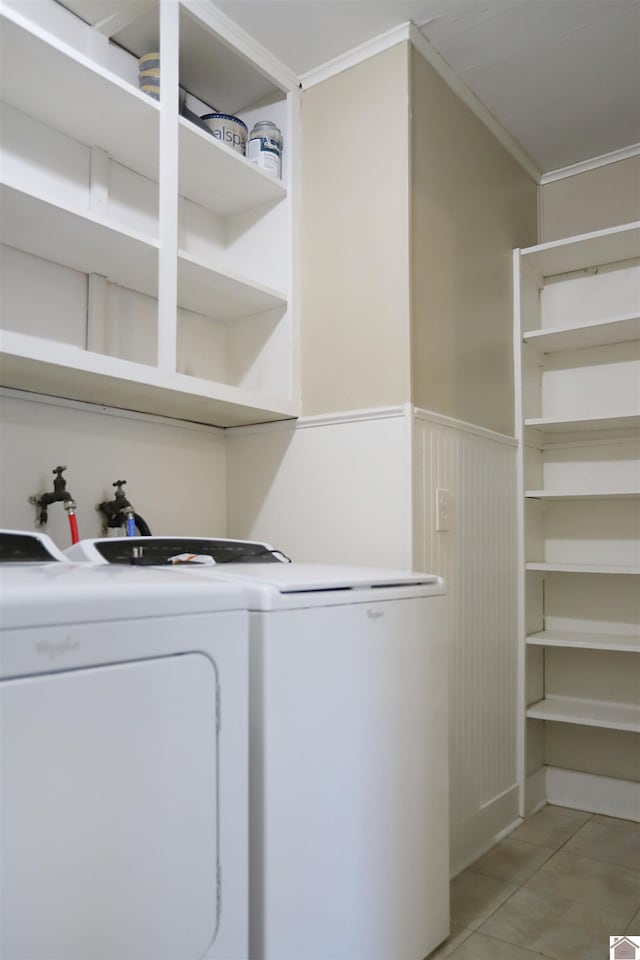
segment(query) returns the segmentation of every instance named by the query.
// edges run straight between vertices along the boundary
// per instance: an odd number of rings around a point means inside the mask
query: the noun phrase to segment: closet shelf
[[[158,149],[150,149],[148,145],[157,143],[159,128],[159,108],[158,103],[106,69],[91,61],[81,53],[40,28],[10,8],[3,8],[0,18],[0,62],[2,66],[1,86],[3,100],[22,112],[84,144],[102,148],[115,160],[152,179],[158,176]]]
[[[592,633],[575,631],[545,630],[527,636],[526,641],[528,645],[551,647],[573,648],[610,651],[615,652],[640,652],[640,636]]]
[[[286,188],[280,180],[270,177],[255,165],[180,116],[179,123],[179,191],[181,195],[214,212],[227,216],[265,204],[278,202],[286,197]]]
[[[630,490],[591,491],[571,490],[541,490],[525,490],[525,497],[529,499],[537,499],[551,501],[557,501],[574,500],[578,501],[595,500],[640,499],[640,489]]]
[[[564,563],[555,562],[527,562],[525,566],[527,571],[570,573],[639,575],[640,573],[640,566],[634,565]]]
[[[281,292],[230,273],[215,270],[208,267],[197,258],[183,251],[178,252],[178,306],[218,320],[232,320],[273,309],[285,309],[287,304],[286,296]]]
[[[4,386],[119,408],[161,415],[218,426],[229,426],[293,418],[298,415],[297,403],[285,397],[268,396],[260,392],[197,378],[83,350],[75,346],[17,333],[3,331],[0,335],[0,376]]]
[[[99,274],[120,285],[150,296],[157,296],[158,256],[158,242],[153,238],[123,229],[111,221],[95,216],[88,210],[72,209],[25,191],[8,183],[1,183],[0,188],[0,205],[3,243],[28,253],[88,274]]]
[[[554,241],[520,250],[521,262],[542,276],[546,277],[585,269],[602,264],[619,262],[640,257],[640,221],[593,232],[561,240]]]
[[[534,345],[544,352],[553,352],[571,349],[581,349],[636,340],[640,338],[640,315],[631,314],[580,325],[530,330],[523,333],[522,338],[525,343]]]
[[[529,718],[635,732],[640,732],[640,707],[633,705],[566,697],[550,697],[545,698],[529,707],[526,712]]]
[[[589,417],[574,419],[527,418],[524,422],[525,427],[540,430],[546,433],[559,433],[613,430],[633,428],[640,426],[640,414],[629,414],[615,417]]]

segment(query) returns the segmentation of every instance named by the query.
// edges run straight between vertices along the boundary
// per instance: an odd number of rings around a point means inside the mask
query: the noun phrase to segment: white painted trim
[[[450,876],[455,877],[517,827],[522,822],[517,813],[519,786],[517,782],[486,803],[480,809],[474,810],[463,822],[452,823],[451,846],[452,844]]]
[[[411,26],[410,22],[405,22],[365,42],[313,69],[304,74],[300,78],[303,90],[308,89],[402,42],[411,40],[410,30]]]
[[[517,438],[502,434],[481,426],[463,421],[422,408],[414,407],[414,419],[428,421],[446,427],[463,431],[492,441],[506,444],[513,447],[517,447],[518,443]]]
[[[605,777],[552,767],[546,767],[547,798],[549,803],[586,811],[640,822],[640,783]]]
[[[546,774],[546,767],[542,767],[526,778],[525,785],[523,810],[522,812],[524,817],[530,817],[549,802],[547,797]]]
[[[225,434],[225,428],[189,421],[175,419],[161,415],[149,414],[64,398],[40,394],[12,388],[0,387],[0,396],[19,400],[81,411],[136,421],[179,428],[185,430],[206,433],[213,437],[222,439]]]
[[[516,466],[516,545],[517,567],[517,604],[516,623],[517,663],[516,667],[517,679],[517,735],[516,754],[517,776],[519,787],[519,814],[525,816],[527,811],[526,736],[526,680],[525,609],[525,530],[524,469],[523,387],[521,321],[521,270],[520,249],[515,249],[512,256],[513,286],[513,358],[514,380],[514,432],[518,446]]]
[[[581,174],[622,160],[640,156],[640,143],[636,143],[612,152],[545,173],[541,176],[540,181],[541,186],[563,179]]]
[[[387,407],[373,408],[304,417],[294,420],[281,420],[266,423],[227,427],[226,432],[231,436],[239,434],[270,432],[291,429],[300,429],[386,419],[400,419],[406,416],[405,406],[398,405]]]
[[[455,72],[414,24],[410,24],[410,38],[413,46],[436,71],[444,81],[471,111],[476,117],[496,138],[507,151],[533,179],[536,183],[540,183],[541,171],[534,161]]]
[[[405,486],[403,497],[404,527],[406,532],[405,553],[404,561],[407,569],[415,569],[414,542],[416,531],[414,521],[416,515],[415,500],[417,487],[416,480],[416,431],[414,430],[413,405],[409,402],[403,405],[404,422],[405,466],[403,473],[403,478]]]
[[[530,157],[461,79],[457,76],[449,65],[412,22],[406,22],[393,28],[314,69],[301,76],[303,90],[308,89],[402,42],[409,42],[431,65],[452,90],[490,131],[507,151],[538,184],[540,181],[541,171]]]
[[[586,439],[582,440],[574,434],[576,438],[565,442],[557,441],[543,444],[544,451],[550,451],[564,449],[589,447],[608,446],[614,443],[618,443],[637,442],[640,438],[640,431],[636,430],[630,430],[626,431],[611,431],[605,438],[599,439]]]

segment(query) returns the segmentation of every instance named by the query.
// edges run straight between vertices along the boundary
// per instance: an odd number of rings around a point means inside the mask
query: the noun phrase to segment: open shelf
[[[640,652],[640,635],[630,635],[604,634],[574,631],[545,630],[529,635],[526,639],[527,644],[537,646],[599,650],[617,652]]]
[[[286,189],[282,182],[267,175],[254,164],[185,119],[179,117],[179,191],[181,195],[217,213],[227,216],[264,204],[278,202],[286,196]]]
[[[158,177],[158,158],[159,110],[158,103],[112,73],[91,61],[80,53],[8,8],[4,8],[0,17],[0,54],[2,99],[13,107],[87,145],[100,147],[120,163],[152,179]]]
[[[550,501],[555,501],[576,500],[574,501],[599,500],[636,499],[640,499],[640,489],[635,490],[587,491],[570,490],[566,491],[552,490],[529,490],[525,491],[525,497],[529,499],[536,499]]]
[[[634,428],[640,427],[640,414],[630,414],[614,417],[588,417],[568,420],[556,418],[551,419],[545,418],[527,418],[524,422],[525,427],[542,430],[546,433],[563,433],[602,430],[614,430]]]
[[[523,264],[545,277],[584,269],[606,263],[613,263],[640,257],[640,223],[636,222],[616,227],[539,245],[520,250]]]
[[[529,330],[523,333],[522,338],[524,342],[535,346],[547,353],[570,349],[580,349],[636,340],[640,338],[640,315],[627,315],[581,325]]]
[[[3,385],[28,391],[69,398],[117,408],[156,414],[218,426],[229,426],[293,418],[298,415],[297,403],[283,397],[267,396],[260,392],[191,377],[145,365],[86,351],[74,346],[4,331],[1,335],[0,374]]]
[[[0,186],[0,204],[3,243],[28,253],[88,274],[96,273],[122,286],[153,297],[157,297],[158,257],[158,244],[155,239],[121,229],[111,222],[95,217],[89,212],[62,206],[3,182]]]
[[[540,562],[527,562],[525,566],[527,571],[555,572],[564,573],[607,574],[637,575],[640,574],[640,565],[593,564]]]
[[[228,273],[215,271],[187,253],[180,251],[178,258],[178,304],[182,307],[215,319],[224,321],[236,319],[276,308],[284,309],[287,303],[285,294]]]
[[[529,718],[635,732],[640,732],[640,707],[632,705],[565,697],[548,697],[529,707],[526,712]]]

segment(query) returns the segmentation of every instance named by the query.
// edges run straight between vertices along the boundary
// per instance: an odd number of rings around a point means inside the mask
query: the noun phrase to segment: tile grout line
[[[524,885],[528,880],[532,879],[553,856],[562,849],[563,846],[577,834],[582,827],[589,823],[593,816],[591,813],[587,820],[582,823],[571,837],[566,840],[544,860],[542,864],[528,877],[519,883],[515,890],[493,911],[491,912],[473,932],[482,933],[482,928],[495,913],[507,904]],[[503,939],[492,935],[493,939],[511,946],[519,946]],[[538,955],[545,958],[545,960],[555,960],[555,958],[550,958],[546,955],[538,951]],[[545,845],[529,843],[530,846],[535,846],[542,847]],[[473,873],[473,864],[467,870]],[[486,876],[483,874],[476,873],[476,876]],[[455,960],[455,950],[452,958]],[[483,936],[491,936],[485,933]],[[525,843],[528,841],[517,841]],[[488,878],[491,879],[500,879],[498,878]],[[568,816],[564,819],[570,819]],[[509,837],[504,838],[509,840]]]

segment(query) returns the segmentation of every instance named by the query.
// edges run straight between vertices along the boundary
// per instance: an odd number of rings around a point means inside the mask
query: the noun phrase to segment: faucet
[[[58,502],[63,502],[66,510],[70,514],[75,511],[76,505],[69,491],[66,490],[66,481],[62,474],[68,468],[65,466],[57,466],[52,472],[55,478],[53,484],[53,491],[44,493],[39,497],[35,495],[28,498],[30,502],[40,507],[39,525],[46,525],[48,518],[48,506],[53,503]]]

